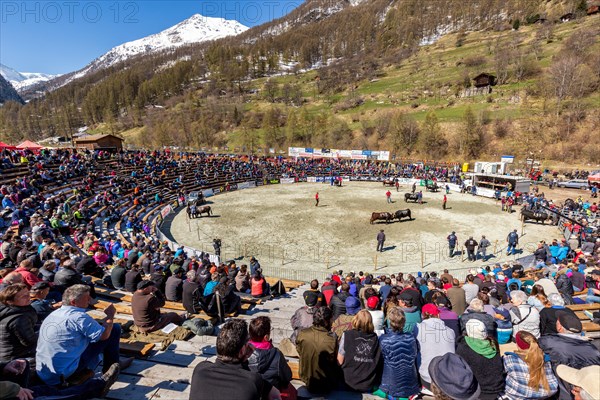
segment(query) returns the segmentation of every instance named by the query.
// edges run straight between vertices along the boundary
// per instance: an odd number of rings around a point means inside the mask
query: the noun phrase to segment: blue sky
[[[103,0],[95,1],[62,0],[43,1],[0,0],[0,62],[20,72],[39,72],[56,74],[75,71],[117,45],[159,32],[180,22],[197,13],[207,16],[235,19],[247,26],[255,26],[286,14],[301,4],[303,0],[212,0],[166,1],[162,0],[130,1]]]

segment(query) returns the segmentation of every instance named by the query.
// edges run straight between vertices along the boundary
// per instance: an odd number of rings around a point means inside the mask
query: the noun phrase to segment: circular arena
[[[423,204],[404,202],[404,194],[411,191],[410,186],[401,186],[399,192],[392,188],[391,205],[386,200],[387,188],[378,182],[345,182],[342,188],[320,183],[283,184],[263,186],[249,190],[234,191],[210,197],[208,203],[214,211],[212,216],[189,219],[185,209],[176,216],[171,225],[172,236],[179,243],[202,251],[213,252],[212,238],[222,238],[222,258],[246,261],[254,255],[268,273],[287,278],[303,280],[322,277],[330,270],[358,271],[409,272],[447,269],[459,270],[492,263],[514,260],[516,256],[506,256],[506,236],[512,229],[518,229],[523,255],[531,254],[539,242],[557,234],[556,227],[529,222],[522,224],[517,211],[512,214],[501,212],[500,205],[490,199],[452,192],[448,196],[447,210],[442,209],[443,192],[434,193],[423,191]],[[461,246],[471,236],[478,241],[484,234],[492,244],[486,261],[469,262],[459,254],[450,259],[446,237],[455,230]],[[370,224],[371,212],[393,212],[407,208],[411,210],[413,220],[405,219],[386,224],[383,220]],[[376,252],[376,236],[383,228],[386,238],[383,252]],[[315,207],[315,195],[319,191],[320,205]]]

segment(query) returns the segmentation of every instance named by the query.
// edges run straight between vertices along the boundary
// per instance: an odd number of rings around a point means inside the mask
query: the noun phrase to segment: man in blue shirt
[[[48,385],[58,385],[85,375],[88,369],[92,371],[99,365],[99,356],[103,353],[103,372],[107,372],[114,363],[119,363],[119,342],[121,331],[120,325],[112,323],[116,310],[112,304],[104,310],[106,317],[102,325],[97,322],[90,316],[86,312],[90,299],[90,288],[86,285],[76,284],[66,289],[63,295],[63,306],[49,315],[42,324],[36,351],[36,370],[39,377]],[[131,365],[133,359],[127,359],[119,368],[123,369]]]

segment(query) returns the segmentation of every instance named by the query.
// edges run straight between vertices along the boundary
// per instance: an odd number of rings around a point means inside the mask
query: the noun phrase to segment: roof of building
[[[75,142],[94,142],[106,137],[112,137],[116,138],[120,140],[124,140],[123,139],[115,135],[109,134],[99,134],[95,135],[91,135],[85,136],[75,139]]]

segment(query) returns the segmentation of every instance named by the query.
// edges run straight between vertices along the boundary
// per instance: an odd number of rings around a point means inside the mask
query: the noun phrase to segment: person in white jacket
[[[416,327],[416,336],[420,346],[421,363],[419,368],[419,372],[423,386],[426,390],[430,390],[431,380],[429,373],[429,365],[432,359],[438,356],[442,356],[447,353],[455,353],[455,332],[450,328],[439,318],[440,312],[438,308],[432,304],[425,304],[422,309],[422,322],[418,323]]]
[[[540,336],[540,316],[538,310],[533,306],[527,303],[528,297],[526,293],[520,290],[510,291],[511,302],[513,306],[510,310],[510,315],[513,326],[513,339],[519,331],[526,331],[532,334],[537,340]]]

